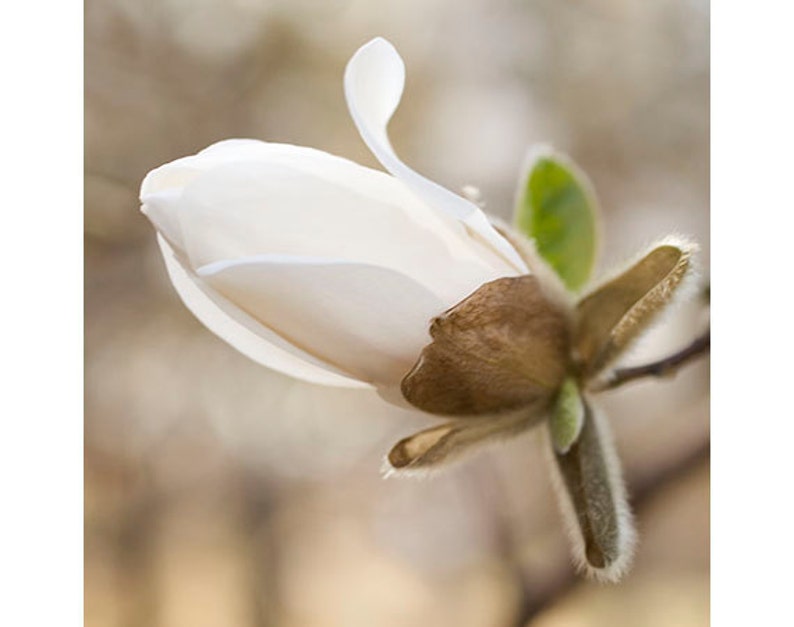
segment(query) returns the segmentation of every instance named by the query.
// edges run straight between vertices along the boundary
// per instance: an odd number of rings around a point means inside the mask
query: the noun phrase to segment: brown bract
[[[434,341],[424,349],[416,365],[403,379],[401,388],[404,396],[414,406],[429,413],[456,416],[474,416],[508,411],[550,400],[567,372],[570,337],[566,317],[544,297],[535,275],[499,279],[485,284],[459,304],[433,320],[429,330]]]
[[[614,488],[608,476],[609,468],[603,454],[603,447],[590,408],[585,404],[585,418],[582,431],[578,440],[565,454],[555,453],[555,458],[567,487],[567,492],[573,501],[573,507],[583,536],[586,561],[596,568],[603,568],[618,559],[620,546],[618,527],[619,514],[614,496],[611,492]]]
[[[451,421],[405,438],[395,445],[387,457],[391,468],[402,472],[435,468],[482,443],[513,436],[548,418],[556,490],[570,531],[577,565],[588,574],[605,581],[617,581],[629,565],[635,535],[616,456],[610,442],[608,427],[592,408],[587,393],[590,384],[631,345],[668,303],[690,272],[694,245],[669,239],[646,252],[634,264],[585,296],[575,308],[567,298],[560,298],[557,286],[544,283],[543,263],[534,258],[528,266],[540,270],[530,275],[499,279],[482,285],[478,290],[430,323],[432,342],[425,347],[414,367],[403,379],[401,389],[408,402],[426,412],[454,417]],[[518,248],[532,254],[532,246]]]
[[[692,248],[678,243],[660,245],[646,254],[630,268],[609,281],[581,300],[577,307],[576,349],[587,375],[593,377],[618,358],[666,305],[691,268]]]
[[[393,447],[388,456],[389,463],[393,469],[405,469],[420,470],[436,467],[467,452],[471,447],[478,446],[484,442],[504,439],[524,431],[541,419],[544,413],[535,408],[526,407],[519,411],[495,416],[469,418],[462,420],[456,420],[419,432],[400,441]]]
[[[556,296],[558,289],[543,282],[544,273],[498,279],[482,285],[479,289],[430,323],[432,342],[425,347],[413,368],[402,380],[401,391],[406,401],[424,412],[456,418],[451,422],[404,439],[392,450],[389,460],[393,468],[428,467],[449,458],[456,449],[469,450],[472,444],[532,426],[551,413],[562,382],[570,376],[582,390],[611,363],[619,357],[671,299],[675,291],[689,273],[694,245],[669,239],[642,255],[636,263],[584,297],[575,308]],[[543,269],[543,262],[536,258],[526,260],[531,267]],[[535,249],[528,245],[518,248],[529,253]]]

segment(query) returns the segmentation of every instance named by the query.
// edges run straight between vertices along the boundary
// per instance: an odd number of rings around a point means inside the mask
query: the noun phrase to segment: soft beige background
[[[530,434],[423,483],[381,479],[381,458],[394,441],[426,424],[421,418],[384,408],[372,395],[310,387],[254,366],[207,331],[184,309],[168,283],[149,223],[138,213],[138,183],[149,169],[227,137],[247,137],[309,145],[375,166],[347,115],[340,84],[344,65],[358,46],[378,34],[393,41],[409,68],[406,94],[391,129],[395,146],[416,169],[455,190],[472,183],[481,189],[489,210],[507,218],[524,153],[532,142],[548,141],[571,154],[594,179],[605,213],[604,269],[669,231],[688,233],[701,241],[702,276],[708,278],[708,4],[700,0],[405,0],[397,2],[279,0],[86,0],[86,623],[89,627],[332,626],[499,626],[526,623],[547,627],[708,625],[708,362],[691,365],[674,380],[643,382],[604,397],[639,510],[640,545],[634,571],[619,585],[571,584],[567,549],[536,434]],[[700,303],[679,308],[636,353],[633,362],[662,355],[687,343],[707,322]]]

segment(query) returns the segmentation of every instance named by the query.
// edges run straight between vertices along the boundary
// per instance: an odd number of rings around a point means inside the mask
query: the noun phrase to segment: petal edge
[[[237,308],[220,295],[200,283],[179,259],[177,255],[163,237],[158,234],[158,239],[170,278],[178,294],[185,305],[209,330],[252,360],[266,367],[299,379],[322,385],[363,389],[372,389],[371,385],[355,379],[324,363],[287,342],[271,330],[265,327]]]

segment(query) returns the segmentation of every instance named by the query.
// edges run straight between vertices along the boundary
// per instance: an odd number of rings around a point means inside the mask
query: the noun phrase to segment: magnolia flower
[[[392,46],[379,38],[357,52],[345,74],[345,89],[351,113],[364,140],[392,176],[310,148],[248,140],[224,140],[196,154],[159,167],[146,176],[141,189],[142,210],[155,226],[172,281],[187,306],[211,330],[252,359],[294,377],[328,385],[387,388],[396,387],[427,341],[427,322],[490,280],[527,273],[527,266],[510,244],[495,230],[477,206],[417,174],[394,155],[385,128],[400,99],[404,80],[404,65]]]
[[[374,389],[387,401],[449,418],[448,422],[401,440],[387,456],[392,468],[403,471],[432,468],[480,443],[515,434],[546,421],[559,491],[581,567],[596,576],[615,580],[628,564],[634,534],[617,463],[603,419],[592,406],[587,391],[647,325],[689,273],[692,246],[680,240],[667,240],[644,255],[630,268],[576,302],[575,292],[591,270],[593,252],[573,275],[560,266],[554,252],[544,254],[542,237],[533,242],[509,227],[491,222],[478,206],[414,172],[394,153],[386,128],[401,98],[405,75],[403,62],[392,45],[379,37],[359,49],[346,67],[344,86],[350,113],[363,139],[389,175],[310,148],[248,140],[228,140],[155,169],[146,176],[141,189],[142,210],[155,227],[170,278],[186,306],[212,331],[257,363],[316,384]],[[529,171],[540,161],[558,159],[553,152],[535,153]]]

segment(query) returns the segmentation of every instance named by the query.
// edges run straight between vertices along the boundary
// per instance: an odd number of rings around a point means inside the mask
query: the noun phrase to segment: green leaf
[[[581,432],[584,419],[585,409],[576,381],[569,377],[561,385],[550,420],[550,430],[555,450],[561,454],[567,453],[572,445],[576,442]]]
[[[532,150],[528,159],[529,166],[520,184],[515,212],[515,225],[526,235],[534,240],[540,255],[555,270],[569,290],[577,292],[586,284],[590,277],[596,259],[598,222],[598,207],[591,183],[583,172],[567,157],[544,146]]]

